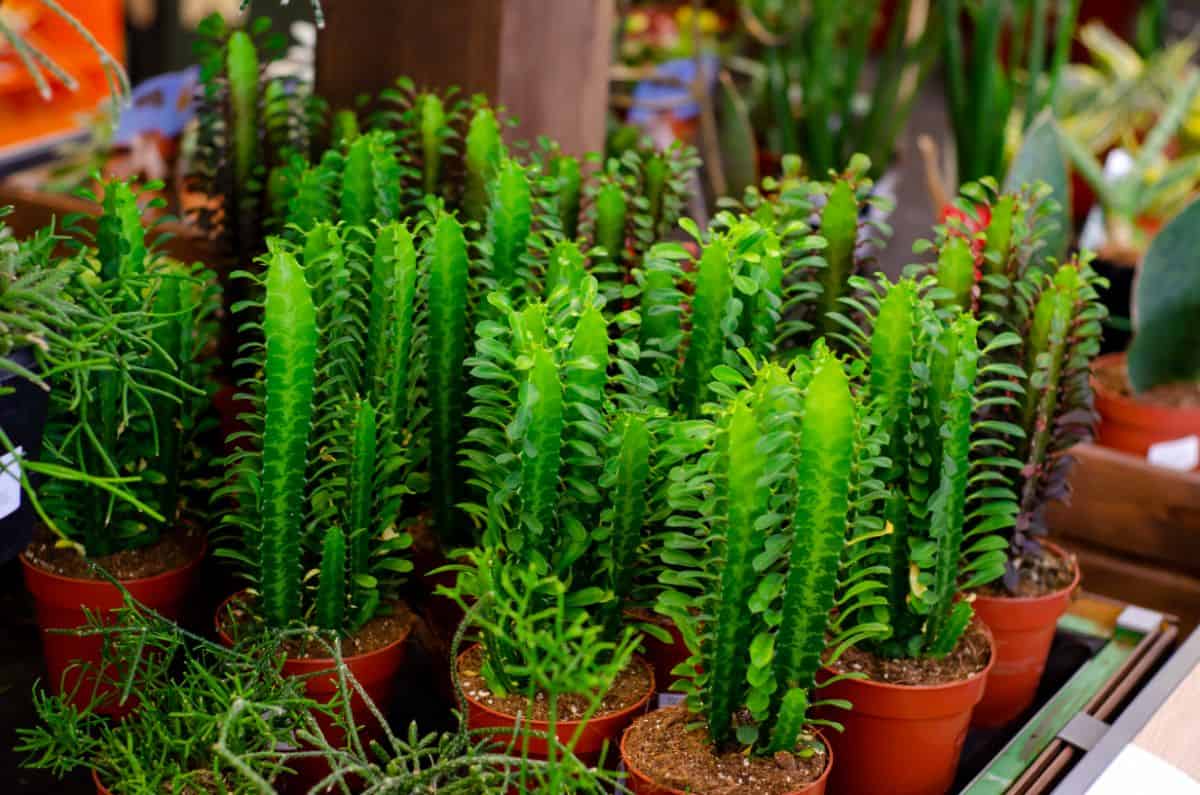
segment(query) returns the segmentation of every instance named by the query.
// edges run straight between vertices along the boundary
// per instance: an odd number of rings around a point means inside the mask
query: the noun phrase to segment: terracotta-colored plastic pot
[[[1095,397],[1095,407],[1100,416],[1097,437],[1098,444],[1144,458],[1152,445],[1193,435],[1200,435],[1200,409],[1159,406],[1119,394],[1093,378],[1092,385]],[[1094,368],[1124,366],[1125,354],[1111,354],[1096,358]]]
[[[671,640],[667,643],[644,632],[642,640],[642,647],[646,661],[653,667],[656,686],[665,692],[680,678],[672,673],[676,666],[687,661],[691,655],[679,630],[673,622],[643,610],[625,610],[627,621],[651,623],[665,630],[670,636]]]
[[[598,760],[606,745],[610,748],[614,747],[622,733],[636,716],[644,712],[655,691],[653,668],[642,658],[635,656],[634,660],[648,669],[651,681],[646,693],[634,704],[618,712],[593,717],[585,723],[577,720],[559,720],[556,724],[556,735],[561,744],[571,743],[582,723],[583,728],[573,749],[576,756],[586,763],[593,764]],[[467,726],[472,730],[491,728],[514,728],[516,720],[515,716],[502,713],[485,705],[464,692],[467,703]],[[529,757],[535,759],[546,759],[548,751],[546,740],[531,737],[528,745]],[[536,732],[549,732],[549,722],[540,720],[524,720],[522,724]],[[463,659],[475,646],[460,653],[456,664],[461,667]]]
[[[981,700],[995,657],[995,644],[985,626],[992,655],[985,669],[962,681],[927,686],[899,685],[867,680],[840,680],[820,690],[821,699],[846,699],[853,705],[851,709],[819,711],[817,716],[838,721],[845,727],[843,733],[831,732],[828,740],[838,761],[831,778],[831,790],[840,793],[887,793],[891,795],[939,795],[948,791],[952,785],[974,707]],[[825,669],[820,677],[826,681],[834,672]]]
[[[987,728],[1002,727],[1016,718],[1030,706],[1036,694],[1055,633],[1058,619],[1065,613],[1080,580],[1080,570],[1076,562],[1073,580],[1069,586],[1044,596],[1023,598],[976,595],[972,604],[976,614],[991,630],[994,640],[994,660],[983,698],[973,713],[972,726]],[[1044,546],[1060,557],[1067,558],[1065,551],[1053,543],[1043,542]]]
[[[56,693],[74,694],[70,701],[80,709],[92,702],[94,693],[105,693],[112,685],[102,685],[100,680],[116,678],[119,672],[99,670],[104,640],[101,636],[81,636],[51,630],[71,630],[88,624],[84,609],[100,614],[110,613],[124,605],[123,595],[116,586],[106,581],[68,577],[50,572],[32,563],[22,553],[20,557],[27,589],[34,598],[37,619],[40,626],[49,687]],[[148,577],[122,581],[124,588],[140,603],[171,620],[179,620],[204,555],[203,549],[195,559],[181,567]],[[118,708],[114,706],[99,710],[112,715],[124,714],[131,707]],[[87,671],[79,663],[91,663]]]
[[[96,789],[97,795],[111,795],[110,791],[102,785],[97,772],[93,769],[92,774],[92,778]]]
[[[342,661],[381,713],[386,716],[398,679],[397,675],[407,656],[407,640],[412,629],[407,627],[401,636],[385,647],[366,653],[344,657]],[[306,695],[324,705],[338,697],[338,678],[333,658],[289,659],[284,660],[281,671],[285,676],[304,677]],[[303,792],[328,775],[331,769],[321,757],[304,757],[288,763],[295,772],[295,782]],[[382,730],[356,690],[351,696],[351,713],[364,741],[377,738]],[[243,592],[229,596],[219,607],[215,619],[216,633],[225,645],[232,647],[235,643],[227,631],[225,618],[232,602],[246,598]],[[332,746],[337,747],[346,743],[345,731],[330,717],[318,711],[316,722]]]
[[[652,778],[632,763],[626,752],[625,741],[628,730],[621,736],[620,751],[627,775],[625,786],[633,795],[686,795],[685,791],[655,784]],[[824,795],[833,765],[833,751],[829,743],[822,735],[819,735],[826,749],[827,761],[825,768],[820,777],[802,789],[783,794],[785,795]]]

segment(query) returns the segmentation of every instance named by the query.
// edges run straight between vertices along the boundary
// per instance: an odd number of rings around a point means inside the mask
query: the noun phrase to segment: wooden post
[[[316,89],[335,109],[351,107],[357,95],[377,93],[405,74],[419,86],[438,88],[457,86],[468,94],[484,93],[522,122],[511,136],[532,139],[545,134],[560,142],[567,152],[578,154],[603,149],[615,0],[334,0],[325,4],[326,26],[317,36]]]

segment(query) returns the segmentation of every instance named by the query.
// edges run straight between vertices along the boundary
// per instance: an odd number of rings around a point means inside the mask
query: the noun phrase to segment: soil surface
[[[784,752],[765,757],[747,756],[739,747],[717,753],[703,727],[686,728],[694,719],[682,704],[655,711],[635,721],[625,735],[623,749],[632,766],[659,786],[702,795],[779,795],[800,790],[820,777],[826,766],[826,753],[823,745],[818,742],[803,752],[791,753]]]
[[[1200,408],[1200,383],[1190,382],[1160,385],[1141,393],[1135,392],[1129,380],[1127,371],[1123,358],[1115,361],[1093,364],[1093,376],[1097,382],[1109,390],[1127,398],[1165,408],[1180,408],[1193,409]]]
[[[357,631],[342,639],[342,653],[344,657],[356,656],[379,650],[402,638],[412,630],[415,618],[408,606],[401,602],[392,602],[386,606],[390,611],[378,614]],[[218,620],[222,631],[231,637],[238,638],[242,633],[258,631],[257,621],[247,603],[251,597],[241,594],[228,602]],[[284,641],[282,646],[289,659],[327,659],[331,655],[325,643],[314,638],[294,637]]]
[[[459,668],[460,681],[465,694],[489,708],[506,715],[516,715],[520,713],[533,720],[547,720],[549,716],[549,704],[540,692],[532,704],[528,703],[523,694],[514,694],[501,698],[492,693],[481,674],[483,656],[482,647],[473,646],[460,657]],[[643,699],[653,686],[653,677],[650,665],[636,657],[617,677],[613,685],[604,696],[592,719],[633,707]],[[569,694],[560,697],[557,704],[558,720],[576,720],[585,715],[591,699],[581,695]]]
[[[203,554],[205,544],[204,533],[195,527],[183,527],[165,534],[157,541],[147,546],[95,558],[85,558],[73,548],[56,546],[57,538],[46,529],[40,528],[24,554],[28,562],[57,575],[80,579],[102,579],[90,564],[94,563],[119,580],[126,581],[154,576],[183,566],[195,560]]]
[[[941,685],[964,680],[984,669],[990,660],[990,650],[987,637],[981,625],[974,621],[964,633],[954,650],[943,658],[882,658],[868,651],[855,647],[849,648],[832,668],[839,672],[864,671],[872,681],[901,685]]]
[[[1015,592],[1010,592],[1000,580],[977,589],[978,593],[986,596],[1001,598],[1007,597],[1026,598],[1045,596],[1068,587],[1074,580],[1076,561],[1074,556],[1061,557],[1044,545],[1035,555],[1025,554],[1017,561],[1018,583]]]

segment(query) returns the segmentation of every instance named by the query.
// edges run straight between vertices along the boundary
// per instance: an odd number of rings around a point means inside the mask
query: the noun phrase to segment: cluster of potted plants
[[[58,266],[61,282],[37,282],[55,239],[0,243],[16,291],[0,294],[0,313],[14,347],[36,345],[35,369],[5,355],[13,374],[51,389],[42,458],[20,457],[42,526],[21,559],[43,623],[53,699],[39,702],[48,724],[76,721],[102,789],[138,792],[114,751],[142,738],[172,763],[145,780],[217,792],[298,773],[313,790],[367,780],[378,792],[429,769],[470,772],[486,785],[552,792],[602,786],[620,754],[633,792],[941,792],[950,785],[968,724],[1006,724],[1030,705],[1054,630],[1080,575],[1069,553],[1044,541],[1046,504],[1065,497],[1071,445],[1090,438],[1094,419],[1088,373],[1104,314],[1087,254],[1059,263],[1046,245],[1059,216],[1042,184],[1003,192],[988,178],[967,186],[903,280],[872,277],[871,252],[890,231],[876,220],[869,158],[818,178],[789,156],[780,172],[727,203],[705,230],[683,216],[694,153],[636,147],[591,169],[549,144],[509,149],[501,137],[503,114],[485,103],[396,83],[371,112],[335,114],[330,147],[317,153],[304,133],[264,160],[264,140],[279,131],[242,118],[258,111],[252,38],[233,32],[210,57],[224,145],[212,173],[228,190],[210,221],[252,256],[224,278],[165,259],[149,244],[132,188],[106,184],[97,234]],[[466,614],[437,616],[457,642],[444,663],[462,698],[462,725],[442,759],[416,740],[399,744],[384,718],[417,621],[428,619],[435,586]],[[214,549],[245,582],[216,612],[218,645],[176,635],[168,620],[177,617],[215,527]],[[220,334],[237,345],[225,363],[240,379],[218,436],[213,396]],[[33,731],[25,742],[47,764],[58,733]],[[220,728],[222,740],[201,749],[174,735]],[[106,623],[119,619],[162,643],[140,646]],[[644,714],[656,691],[677,690],[684,703]],[[253,715],[234,704],[224,676],[241,677]],[[196,654],[205,658],[174,679],[165,660]],[[384,766],[363,753],[372,740],[392,749]],[[149,709],[170,710],[174,724],[155,724]]]

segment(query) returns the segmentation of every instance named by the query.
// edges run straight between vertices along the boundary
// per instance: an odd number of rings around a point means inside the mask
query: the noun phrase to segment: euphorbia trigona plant
[[[985,399],[976,413],[987,438],[979,443],[975,457],[992,462],[986,476],[990,486],[1007,488],[1017,498],[1020,509],[1012,528],[992,519],[992,529],[1009,533],[1011,543],[1003,583],[1015,594],[1023,575],[1035,569],[1042,550],[1037,539],[1047,534],[1045,511],[1050,502],[1069,497],[1070,447],[1092,438],[1095,423],[1089,379],[1089,364],[1099,350],[1099,335],[1105,311],[1095,292],[1100,280],[1089,266],[1090,255],[1085,254],[1061,265],[1045,256],[1043,241],[1050,233],[1053,214],[1044,184],[999,196],[985,183],[969,191],[984,202],[975,213],[982,224],[976,232],[948,223],[937,245],[936,287],[930,294],[950,312],[969,311],[981,321],[981,337],[989,344],[983,362],[1007,393]],[[970,248],[975,246],[981,253],[973,259]]]
[[[411,542],[401,523],[401,498],[410,491],[415,452],[409,448],[413,384],[418,380],[412,349],[418,258],[410,230],[397,222],[370,232],[321,224],[308,229],[301,249],[274,239],[266,260],[261,318],[244,326],[261,328],[262,343],[248,342],[244,353],[262,371],[262,380],[247,383],[250,428],[227,463],[234,482],[228,491],[236,503],[226,522],[242,532],[241,546],[223,551],[241,562],[259,594],[256,615],[273,629],[299,623],[347,634],[370,620],[393,593],[398,577],[412,568],[403,551]],[[373,244],[371,260],[357,247],[364,238]]]
[[[1003,397],[1008,383],[994,380],[1005,368],[986,359],[1004,339],[981,348],[977,338],[979,322],[965,313],[939,319],[930,300],[923,297],[916,281],[904,280],[892,286],[881,280],[878,291],[863,298],[871,331],[851,340],[869,353],[866,395],[888,439],[884,454],[889,462],[880,475],[891,491],[884,512],[890,531],[882,538],[877,562],[886,572],[886,604],[858,616],[888,621],[892,636],[874,646],[886,657],[944,656],[952,651],[973,617],[970,602],[958,599],[959,591],[991,582],[1003,574],[1006,542],[994,532],[1013,526],[1018,508],[1010,490],[980,487],[996,467],[1017,465],[1001,453],[983,458],[971,455],[987,423],[975,417],[989,396]]]
[[[671,498],[676,524],[685,528],[668,539],[666,560],[674,587],[659,598],[658,609],[674,618],[694,655],[686,667],[699,672],[681,685],[688,696],[688,708],[702,720],[717,752],[737,744],[756,754],[797,751],[811,738],[806,728],[819,722],[809,712],[818,702],[815,676],[822,663],[834,660],[849,646],[885,635],[888,626],[869,617],[884,584],[869,578],[875,568],[867,553],[884,528],[872,506],[882,499],[882,484],[874,478],[881,443],[867,408],[854,396],[844,364],[818,342],[811,359],[799,359],[790,367],[760,365],[749,383],[728,367],[716,372],[730,398],[719,408],[708,451],[678,479]]]

